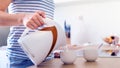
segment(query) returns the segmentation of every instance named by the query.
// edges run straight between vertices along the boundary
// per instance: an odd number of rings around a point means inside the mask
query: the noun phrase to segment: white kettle
[[[18,41],[20,45],[21,43],[21,46],[27,55],[35,65],[39,65],[51,52],[61,46],[65,45],[66,43],[66,38],[65,33],[61,26],[54,21],[48,18],[47,18],[43,20],[45,21],[44,22],[48,25],[47,26],[42,28],[43,29],[38,30],[34,31],[36,32],[28,33],[29,30],[27,29],[25,30],[19,40]],[[26,34],[27,33],[29,34]]]

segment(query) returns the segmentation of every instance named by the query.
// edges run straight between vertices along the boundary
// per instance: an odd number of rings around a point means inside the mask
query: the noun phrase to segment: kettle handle
[[[29,32],[31,29],[27,28],[23,31],[23,32],[21,36],[22,37],[26,36]]]
[[[49,27],[54,26],[55,21],[54,21],[51,19],[47,18],[43,18],[43,20],[45,24],[43,26],[39,27],[38,26],[39,30],[36,29],[33,31],[37,32],[35,31],[40,31],[40,29],[44,28],[45,27]],[[30,28],[26,28],[23,32],[21,36],[22,37],[26,36],[28,34],[31,29]]]

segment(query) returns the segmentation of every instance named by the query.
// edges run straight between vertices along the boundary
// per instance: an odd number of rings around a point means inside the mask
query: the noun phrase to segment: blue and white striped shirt
[[[36,11],[41,10],[45,12],[46,13],[46,17],[51,18],[53,18],[54,14],[54,5],[53,0],[13,0],[11,4],[9,5],[8,10],[9,13],[32,13]],[[8,43],[8,47],[7,52],[8,56],[13,57],[19,58],[20,59],[24,59],[28,58],[24,52],[21,48],[19,44],[18,45],[18,40],[23,32],[26,28],[25,26],[21,25],[19,26],[12,26],[10,29],[10,31],[7,42]]]

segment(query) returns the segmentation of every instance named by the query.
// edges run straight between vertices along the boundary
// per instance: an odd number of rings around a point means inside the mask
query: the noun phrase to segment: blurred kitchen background
[[[55,15],[55,19],[64,29],[64,22],[67,21],[65,22],[71,25],[71,44],[73,44],[80,45],[88,42],[98,44],[103,43],[103,38],[110,35],[116,35],[120,37],[120,23],[119,25],[120,21],[120,0],[54,0],[56,5]]]

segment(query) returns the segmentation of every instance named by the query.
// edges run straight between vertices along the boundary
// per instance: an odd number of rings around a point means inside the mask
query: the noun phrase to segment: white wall
[[[71,26],[72,30],[71,32],[74,33],[70,36],[73,36],[71,37],[72,41],[72,44],[82,44],[87,42],[98,43],[103,43],[102,38],[109,35],[116,35],[120,36],[120,23],[119,25],[120,21],[120,1],[104,1],[106,2],[102,1],[104,2],[100,2],[82,3],[70,4],[66,5],[62,4],[64,5],[61,4],[61,6],[56,6],[55,16],[55,20],[61,24],[63,27],[63,23],[66,18],[70,24],[71,22],[73,27],[73,28]],[[72,35],[75,34],[76,32],[78,32],[80,36],[77,36],[77,38],[74,38],[75,35]],[[80,20],[79,17],[79,16],[83,18],[82,20],[81,18],[82,22],[77,21]],[[77,23],[77,27],[73,26],[73,24],[74,24]],[[73,29],[75,29],[76,27],[76,30]]]

